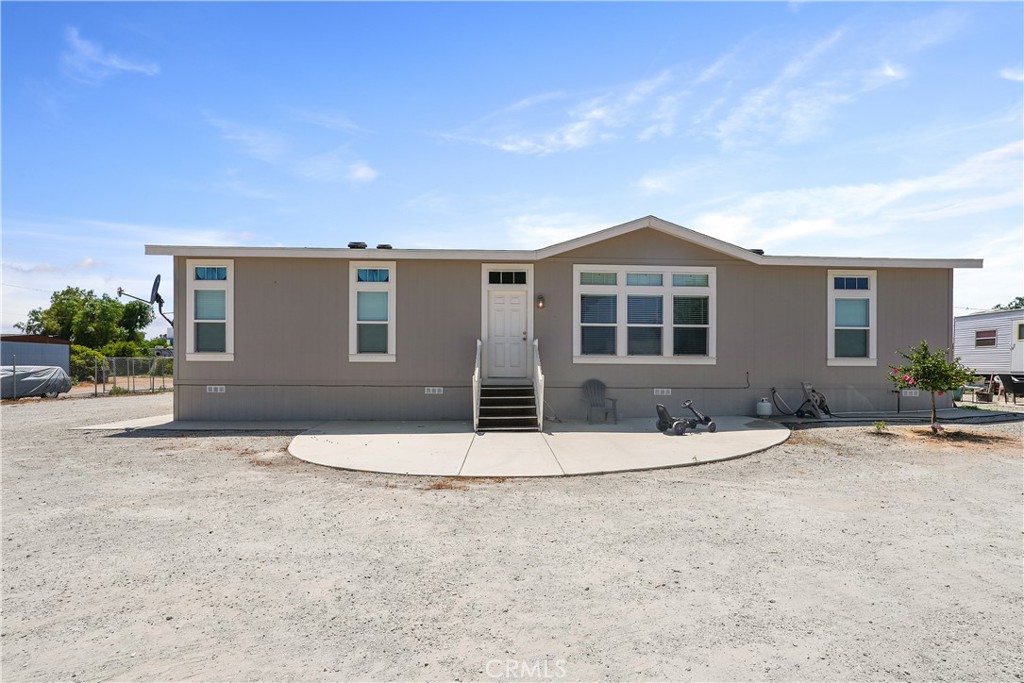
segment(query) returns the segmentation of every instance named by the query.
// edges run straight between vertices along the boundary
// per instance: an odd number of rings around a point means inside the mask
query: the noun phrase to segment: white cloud
[[[543,105],[550,105],[566,98],[563,93],[550,93],[525,98],[481,118],[458,133],[446,137],[475,142],[518,154],[544,155],[583,148],[618,137],[620,132],[633,126],[643,126],[636,134],[642,139],[672,133],[676,113],[677,95],[669,94],[656,97],[674,81],[671,73],[666,70],[653,77],[615,88],[610,88],[604,93],[581,100],[566,111],[537,111]],[[534,124],[523,119],[526,113],[546,121]]]
[[[571,212],[550,214],[523,214],[506,218],[505,222],[508,227],[508,236],[513,245],[518,248],[538,249],[595,232],[608,227],[606,222]]]
[[[861,91],[869,91],[906,78],[908,73],[905,68],[892,62],[886,61],[875,69],[868,71],[864,76],[862,80],[861,87]]]
[[[834,48],[842,39],[844,31],[837,30],[788,62],[770,84],[748,92],[731,112],[715,125],[713,134],[724,146],[732,146],[742,142],[752,135],[764,135],[781,138],[786,141],[799,141],[808,136],[814,126],[834,105],[847,101],[848,95],[842,93],[835,82],[827,79],[812,85],[791,85],[822,57]]]
[[[1024,82],[1024,70],[1017,68],[1004,68],[999,73],[1000,77],[1007,80],[1018,82]]]
[[[379,173],[367,163],[361,161],[350,164],[347,176],[348,180],[355,182],[371,182],[377,178]]]
[[[41,263],[3,262],[3,267],[22,274],[55,273],[67,274],[84,271],[107,265],[107,261],[97,260],[90,256],[74,262],[65,264]]]
[[[68,49],[61,54],[61,62],[66,74],[70,77],[83,83],[98,84],[111,76],[121,73],[137,73],[149,76],[159,74],[159,66],[152,62],[131,60],[105,50],[101,45],[82,38],[76,27],[68,27],[65,31],[65,39]]]
[[[694,217],[693,228],[728,241],[770,247],[801,247],[805,237],[815,236],[856,241],[871,235],[900,233],[912,229],[930,231],[936,221],[984,213],[1022,205],[1022,142],[1019,141],[977,154],[936,174],[881,183],[804,188],[756,193],[742,197],[719,201],[719,207]]]

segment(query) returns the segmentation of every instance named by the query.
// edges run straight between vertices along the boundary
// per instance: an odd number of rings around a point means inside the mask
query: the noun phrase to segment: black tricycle
[[[658,417],[657,430],[663,432],[671,428],[676,435],[683,435],[687,429],[695,429],[700,425],[705,425],[709,433],[714,433],[717,429],[717,425],[710,416],[703,414],[694,407],[691,400],[686,400],[681,406],[687,408],[694,414],[694,418],[683,417],[679,418],[671,416],[665,406],[657,403],[656,409]]]

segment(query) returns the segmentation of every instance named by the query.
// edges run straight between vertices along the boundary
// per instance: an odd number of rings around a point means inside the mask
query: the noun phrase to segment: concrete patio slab
[[[565,474],[547,442],[547,435],[537,432],[484,432],[475,435],[465,463],[458,476],[561,476]]]
[[[474,433],[469,423],[451,422],[413,423],[360,422],[329,422],[296,436],[288,448],[293,456],[313,463],[346,469],[390,473],[474,477],[537,477],[605,473],[693,465],[740,457],[785,442],[791,431],[774,423],[742,416],[716,418],[719,429],[714,435],[701,428],[680,436],[655,432],[652,419],[623,420],[620,424],[550,423],[546,432]]]
[[[716,418],[717,431],[713,434],[702,428],[677,436],[671,432],[659,433],[654,430],[650,419],[625,421],[614,430],[588,431],[560,424],[547,439],[567,475],[669,467],[698,464],[737,457],[761,450],[788,439],[789,430],[763,421],[747,417],[724,416]]]
[[[475,435],[469,422],[339,422],[322,423],[296,437],[288,447],[293,456],[311,463],[345,469],[397,474],[450,476],[459,475]]]

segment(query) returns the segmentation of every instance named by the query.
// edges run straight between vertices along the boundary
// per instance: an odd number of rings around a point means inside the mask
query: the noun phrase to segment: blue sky
[[[6,331],[67,284],[114,294],[118,286],[145,295],[155,274],[171,277],[170,258],[143,256],[144,243],[336,246],[355,240],[413,248],[535,248],[651,214],[733,243],[777,254],[985,258],[986,269],[956,273],[955,313],[990,307],[1024,293],[1022,138],[1024,102],[1024,5],[899,3],[556,3],[2,3],[2,328]]]

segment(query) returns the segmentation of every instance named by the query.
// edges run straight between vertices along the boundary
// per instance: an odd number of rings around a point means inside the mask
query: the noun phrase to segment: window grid
[[[829,365],[860,365],[871,366],[877,364],[876,353],[877,326],[876,311],[876,271],[828,271],[829,294],[828,301],[828,338],[827,361]]]
[[[574,283],[576,337],[573,362],[649,362],[714,363],[714,316],[715,268],[659,267],[638,271],[627,266],[592,266],[576,265]],[[597,321],[593,313],[596,296],[617,310],[616,316]],[[676,315],[677,301],[696,301],[697,318],[685,319]]]
[[[233,261],[187,259],[186,271],[189,275],[187,282],[185,345],[186,360],[217,361],[230,361],[234,359],[233,336]]]
[[[349,266],[349,362],[394,362],[396,358],[395,302],[396,276],[395,262],[352,262]]]

